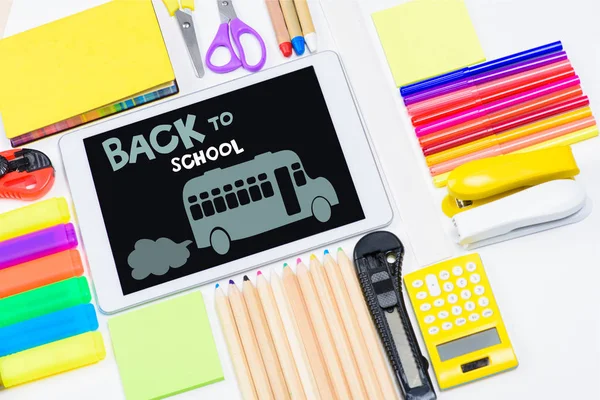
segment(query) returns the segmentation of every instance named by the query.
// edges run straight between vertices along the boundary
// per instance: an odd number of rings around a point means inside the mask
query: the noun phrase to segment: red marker
[[[265,0],[269,14],[275,33],[278,44],[280,49],[282,53],[285,57],[290,57],[292,53],[292,45],[289,33],[287,29],[281,8],[278,0]]]

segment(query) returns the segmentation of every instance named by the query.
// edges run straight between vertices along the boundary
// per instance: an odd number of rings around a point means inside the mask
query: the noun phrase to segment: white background
[[[520,363],[516,370],[438,394],[440,399],[551,399],[600,398],[596,382],[600,372],[599,305],[600,212],[596,209],[588,219],[578,224],[479,249]],[[408,249],[404,269],[410,271],[449,256],[461,254],[461,250],[446,239],[438,204],[443,192],[432,188],[427,179],[427,172],[392,79],[370,18],[371,13],[403,2],[396,0],[315,0],[310,2],[321,47],[338,51],[341,55],[390,186],[397,209],[397,216],[390,228],[402,239]],[[600,23],[600,3],[596,0],[465,0],[488,60],[561,39],[591,101],[594,114],[600,116]],[[124,399],[104,315],[98,317],[107,348],[107,359],[93,366],[0,392],[0,399]],[[5,34],[13,34],[91,7],[107,0],[52,0],[15,0]],[[202,82],[194,77],[183,42],[173,19],[169,18],[160,1],[153,0],[182,92],[187,93],[245,74],[242,70],[222,77],[209,73]],[[239,394],[213,306],[213,284],[202,288],[225,375],[225,381],[179,395],[180,399],[237,399]],[[594,139],[574,146],[575,155],[582,172],[578,178],[596,205],[600,204],[600,139]],[[236,9],[241,18],[262,33],[270,52],[267,67],[283,62],[273,38],[263,2],[259,0],[237,0]],[[215,0],[197,0],[198,11],[195,15],[201,47],[207,49],[219,23]],[[57,181],[49,196],[69,196],[57,149],[58,137],[27,146],[45,151],[57,166]],[[23,204],[0,199],[0,213]],[[357,239],[341,243],[350,252]],[[9,149],[8,141],[0,138],[0,150]]]

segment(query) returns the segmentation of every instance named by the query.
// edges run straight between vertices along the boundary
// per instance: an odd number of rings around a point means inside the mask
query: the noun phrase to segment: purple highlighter
[[[8,240],[0,242],[0,270],[22,263],[76,247],[78,243],[74,226],[70,223],[52,227]]]
[[[465,79],[453,82],[411,95],[404,97],[404,101],[405,105],[410,105],[442,95],[449,93],[509,76],[534,69],[568,59],[567,55],[565,51],[561,51],[508,66],[481,74]]]

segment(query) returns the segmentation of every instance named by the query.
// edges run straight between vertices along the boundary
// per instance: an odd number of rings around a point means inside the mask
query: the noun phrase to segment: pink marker
[[[522,93],[460,113],[451,116],[420,127],[415,128],[417,136],[420,137],[427,135],[479,118],[484,117],[489,114],[495,112],[556,92],[580,84],[580,80],[578,76],[574,76]]]

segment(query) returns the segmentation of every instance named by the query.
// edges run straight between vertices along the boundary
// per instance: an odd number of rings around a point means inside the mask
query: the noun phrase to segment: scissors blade
[[[180,28],[191,59],[194,66],[195,72],[198,78],[202,78],[204,76],[205,72],[200,51],[193,20],[191,15],[181,10],[177,10],[175,14]]]
[[[220,13],[221,23],[227,23],[232,20],[238,18],[234,8],[232,0],[217,0],[219,12]]]

